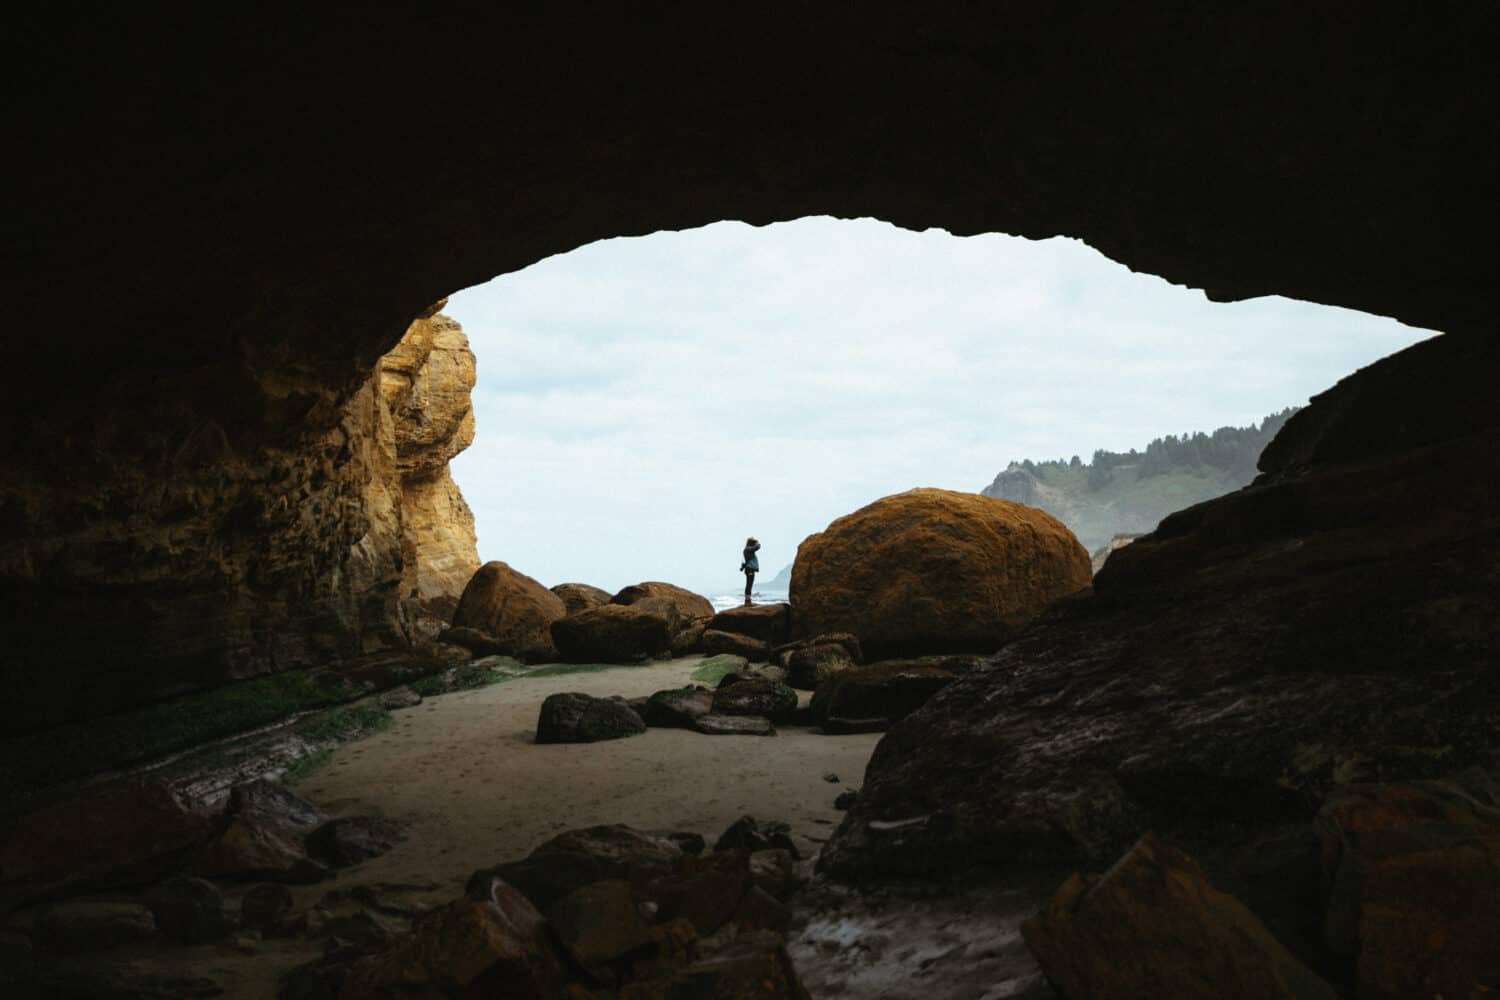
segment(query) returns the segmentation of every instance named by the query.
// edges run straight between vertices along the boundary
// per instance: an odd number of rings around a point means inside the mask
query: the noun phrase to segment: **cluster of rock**
[[[724,833],[710,852],[701,834],[651,833],[616,824],[568,831],[544,843],[525,858],[481,870],[470,877],[464,897],[418,917],[409,931],[365,952],[326,957],[288,974],[282,989],[309,979],[346,1000],[397,995],[444,995],[525,997],[614,996],[636,1000],[667,1000],[676,996],[806,998],[786,950],[784,934],[791,920],[790,899],[800,883],[798,850],[780,825],[763,826],[746,816]]]
[[[37,810],[11,823],[0,845],[0,911],[6,914],[2,943],[9,954],[0,983],[41,990],[43,995],[152,995],[147,987],[114,977],[107,962],[98,967],[77,960],[124,945],[152,942],[168,947],[231,939],[242,950],[255,950],[263,937],[326,936],[342,932],[323,907],[295,913],[290,885],[314,884],[390,850],[404,837],[398,824],[376,816],[335,817],[272,781],[256,780],[233,788],[218,810],[189,800],[160,781],[128,782]]]
[[[1102,876],[1072,875],[1040,913],[1022,926],[1025,941],[1050,981],[1067,997],[1154,996],[1332,1000],[1338,996],[1383,997],[1481,996],[1500,986],[1495,961],[1500,922],[1500,786],[1473,772],[1456,781],[1347,786],[1329,797],[1304,843],[1305,862],[1260,874],[1260,885],[1246,887],[1247,900],[1259,903],[1260,915],[1236,897],[1216,888],[1199,862],[1148,833]],[[1267,908],[1266,899],[1280,895],[1280,904]]]

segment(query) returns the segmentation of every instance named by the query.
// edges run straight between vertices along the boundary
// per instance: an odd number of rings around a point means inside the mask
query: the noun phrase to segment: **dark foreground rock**
[[[964,656],[948,656],[925,659],[884,661],[859,668],[848,668],[829,673],[819,685],[810,705],[813,719],[829,733],[882,731],[916,711],[941,690],[979,665],[976,658]]]
[[[67,901],[49,905],[39,914],[33,935],[38,944],[52,950],[70,952],[108,949],[151,939],[157,932],[157,927],[150,908],[137,903],[113,901]]]
[[[157,927],[166,937],[184,944],[195,944],[221,939],[235,926],[225,912],[223,895],[217,886],[203,879],[190,877],[176,877],[153,887],[143,898],[151,912]]]
[[[267,881],[305,884],[318,881],[328,876],[328,867],[308,854],[304,840],[307,834],[328,820],[328,816],[319,808],[273,782],[258,780],[233,788],[219,832],[194,860],[194,874],[207,878]]]
[[[557,620],[552,626],[552,636],[560,658],[567,662],[629,663],[666,652],[669,648],[675,622],[667,610],[647,604],[636,606],[609,604],[590,608]]]
[[[646,725],[630,706],[622,701],[601,698],[579,693],[561,693],[548,696],[541,708],[535,742],[543,744],[592,742],[621,738],[646,732]]]
[[[398,824],[388,819],[366,816],[336,818],[308,834],[305,843],[308,853],[316,859],[333,868],[349,867],[379,856],[391,850],[404,836]]]
[[[1071,876],[1039,915],[1021,925],[1025,941],[1053,985],[1066,997],[1170,997],[1176,1000],[1337,1000],[1335,991],[1289,953],[1242,903],[1214,888],[1197,864],[1188,856],[1147,835],[1102,877]]]
[[[785,685],[769,679],[752,678],[726,685],[721,684],[715,693],[713,703],[713,714],[729,715],[760,716],[777,723],[789,722],[797,707],[797,697],[795,691]]]
[[[930,872],[984,864],[1107,863],[1149,828],[1175,840],[1251,838],[1278,824],[1310,822],[1331,789],[1349,782],[1434,779],[1473,765],[1488,766],[1500,733],[1500,608],[1500,510],[1494,503],[1500,466],[1500,404],[1477,373],[1500,365],[1500,346],[1443,335],[1354,374],[1292,417],[1260,459],[1264,474],[1253,486],[1167,517],[1156,532],[1113,554],[1095,580],[1093,596],[1061,602],[1021,636],[890,730],[872,756],[860,798],[821,856],[824,869],[854,878],[875,871]],[[1413,383],[1433,386],[1417,414],[1408,403]],[[1442,510],[1431,501],[1434,483],[1444,483]]]
[[[1471,772],[1456,780],[1404,785],[1358,785],[1339,790],[1323,807],[1318,820],[1329,900],[1323,928],[1330,951],[1356,963],[1359,995],[1374,997],[1476,996],[1500,987],[1500,794],[1500,785],[1481,773]]]

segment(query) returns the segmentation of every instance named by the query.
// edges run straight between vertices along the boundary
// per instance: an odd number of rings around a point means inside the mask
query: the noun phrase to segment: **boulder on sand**
[[[1049,980],[1066,997],[1169,997],[1193,1000],[1335,1000],[1336,992],[1285,949],[1250,911],[1235,898],[1216,890],[1193,859],[1147,834],[1100,879],[1073,874],[1039,914],[1022,924],[1023,938]]]
[[[663,608],[642,605],[628,606],[610,604],[595,607],[561,618],[552,623],[551,633],[559,658],[566,662],[584,663],[597,662],[630,663],[665,652],[670,647],[672,622]]]
[[[630,706],[621,700],[597,698],[581,693],[558,693],[550,696],[542,703],[535,742],[543,744],[593,742],[632,736],[646,731],[646,725]]]
[[[453,629],[472,629],[495,640],[494,651],[519,658],[527,662],[545,662],[557,658],[549,626],[566,614],[566,606],[563,600],[534,579],[515,570],[503,562],[492,561],[481,567],[465,587],[452,621]]]
[[[685,625],[696,619],[708,619],[714,615],[713,606],[707,598],[685,589],[668,583],[648,581],[626,587],[612,597],[611,604],[629,606],[649,601],[660,601],[672,607],[678,616],[678,622],[673,625]]]
[[[943,652],[993,652],[1054,601],[1089,587],[1092,578],[1089,554],[1062,522],[1038,509],[981,495],[923,488],[883,498],[835,521],[800,544],[791,579],[790,598],[799,635],[847,630],[858,635],[867,655],[876,658]]]
[[[734,607],[719,612],[707,624],[708,629],[751,637],[774,647],[787,641],[791,623],[790,606],[785,603],[773,603]]]
[[[769,679],[751,678],[717,688],[713,702],[713,713],[721,715],[761,716],[774,722],[789,722],[797,707],[797,697],[795,691],[785,685]]]
[[[843,644],[829,642],[812,644],[790,651],[784,659],[788,685],[794,688],[815,691],[822,683],[835,674],[853,668],[856,664]]]
[[[829,733],[878,731],[888,728],[925,704],[934,694],[978,666],[978,658],[970,656],[949,656],[907,660],[890,660],[831,673],[817,688],[810,706],[813,719]]]
[[[771,646],[768,642],[737,633],[706,629],[702,634],[699,645],[704,653],[710,655],[727,654],[741,656],[753,662],[766,662],[770,659]]]
[[[563,583],[552,587],[551,591],[563,600],[568,615],[594,607],[609,603],[612,596],[604,589],[581,583]]]
[[[693,728],[696,720],[712,711],[714,693],[703,686],[694,685],[676,689],[658,691],[649,697],[642,717],[648,726],[663,728]]]

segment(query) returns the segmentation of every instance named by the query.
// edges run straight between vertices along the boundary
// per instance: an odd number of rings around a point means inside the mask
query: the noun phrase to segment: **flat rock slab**
[[[761,716],[711,714],[700,717],[693,722],[693,730],[706,735],[739,735],[776,736],[776,728],[770,720]]]

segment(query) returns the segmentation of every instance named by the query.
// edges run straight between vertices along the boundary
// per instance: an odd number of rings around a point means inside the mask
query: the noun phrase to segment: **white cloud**
[[[879,496],[924,484],[977,491],[1011,458],[1050,458],[1137,447],[1162,434],[1245,424],[1324,389],[1346,373],[1430,334],[1385,319],[1276,298],[1226,305],[1114,264],[1077,241],[907,232],[878,222],[814,218],[757,229],[740,223],[593,244],[454,295],[446,310],[463,324],[478,356],[477,441],[453,466],[476,516],[483,559],[501,558],[548,584],[577,579],[613,589],[641,579],[668,579],[701,589],[732,590],[743,537],[760,536],[767,574],[790,562],[801,538]]]

